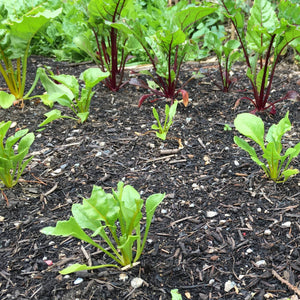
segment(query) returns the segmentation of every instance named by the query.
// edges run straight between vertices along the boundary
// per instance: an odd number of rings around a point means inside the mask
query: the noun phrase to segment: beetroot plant
[[[255,0],[251,9],[249,18],[247,19],[234,0],[219,0],[220,5],[224,10],[224,14],[231,20],[241,46],[247,67],[247,76],[250,80],[253,93],[253,98],[247,97],[240,98],[236,104],[242,99],[246,99],[252,102],[255,108],[253,112],[265,110],[271,108],[271,113],[276,113],[275,104],[280,101],[287,99],[296,97],[298,93],[291,91],[281,98],[273,101],[270,100],[270,94],[276,68],[281,56],[289,45],[299,50],[300,46],[300,34],[299,21],[300,7],[296,4],[292,4],[289,0],[281,1],[278,7],[278,15],[271,4],[268,0]],[[247,23],[246,30],[244,29]]]
[[[82,50],[86,52],[96,63],[103,72],[109,71],[111,75],[104,80],[105,85],[112,91],[117,91],[127,82],[123,82],[125,64],[131,57],[129,54],[130,45],[136,45],[131,36],[131,38],[123,32],[119,31],[111,25],[120,20],[123,14],[127,14],[131,8],[133,2],[129,0],[90,0],[88,7],[88,12],[89,18],[88,23],[92,31],[79,36],[74,39],[75,44]],[[94,48],[94,40],[96,43],[96,52]]]
[[[133,35],[143,48],[152,66],[152,70],[139,72],[142,75],[148,76],[152,79],[146,81],[139,78],[132,78],[129,84],[132,84],[146,89],[150,92],[141,97],[139,101],[139,107],[147,99],[160,97],[171,99],[171,104],[181,93],[185,106],[189,98],[188,93],[184,88],[190,79],[179,86],[179,77],[182,64],[185,60],[197,58],[199,49],[197,43],[189,37],[189,31],[193,25],[204,17],[214,12],[218,8],[210,6],[203,6],[187,5],[187,1],[181,1],[177,5],[170,7],[164,9],[163,13],[157,16],[159,19],[153,19],[153,15],[149,16],[146,12],[130,25],[128,23],[120,22],[111,25],[129,35]]]

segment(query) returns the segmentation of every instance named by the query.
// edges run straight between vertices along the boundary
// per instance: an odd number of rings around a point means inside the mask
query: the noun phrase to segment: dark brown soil
[[[128,85],[117,93],[112,93],[100,84],[93,99],[88,121],[82,126],[71,120],[60,120],[48,125],[44,131],[36,132],[49,108],[36,101],[26,102],[23,110],[16,107],[0,111],[0,120],[12,120],[16,124],[12,131],[25,127],[36,133],[36,138],[31,150],[35,157],[25,172],[19,184],[10,190],[4,190],[10,204],[8,208],[4,198],[0,196],[1,235],[0,252],[0,299],[32,299],[171,299],[170,290],[178,288],[183,299],[278,299],[300,295],[300,176],[295,176],[283,184],[276,184],[266,178],[245,152],[234,145],[233,138],[237,131],[224,131],[224,123],[232,126],[237,113],[253,110],[252,106],[244,100],[236,110],[232,109],[236,100],[242,96],[251,96],[248,82],[242,69],[237,67],[234,74],[240,78],[232,93],[221,93],[208,78],[191,81],[186,88],[192,100],[187,108],[180,105],[168,139],[163,142],[152,133],[141,135],[135,133],[146,133],[154,122],[151,106],[156,105],[161,115],[166,102],[162,100],[151,104],[146,102],[139,110],[137,101],[145,91]],[[112,262],[91,246],[74,239],[47,236],[39,232],[41,228],[69,218],[72,204],[90,196],[93,185],[100,185],[109,193],[121,180],[133,186],[146,198],[152,193],[165,192],[167,197],[157,209],[140,264],[127,271],[128,278],[124,282],[119,280],[120,271],[115,269],[104,269],[63,276],[57,272],[71,263],[87,263],[86,252],[94,264]],[[261,115],[267,127],[279,121],[289,109],[293,129],[284,139],[284,146],[295,145],[300,139],[300,101],[286,101],[278,103],[276,116],[265,113]],[[296,83],[300,76],[299,67],[281,64],[273,84],[272,99],[284,96],[288,90],[300,90]],[[63,73],[78,75],[90,65],[72,65],[34,56],[29,63],[28,83],[32,83],[37,66],[47,64]],[[217,79],[216,69],[210,65],[186,64],[182,73],[184,79],[201,67],[208,67],[212,77]],[[183,143],[183,149],[173,154],[161,155],[161,149],[178,149],[178,138]],[[133,289],[130,283],[134,277],[141,277],[145,282],[140,288]],[[299,156],[291,164],[299,168]],[[51,260],[54,265],[48,266],[45,260]],[[39,86],[35,93],[42,93],[43,89]],[[84,279],[81,283],[75,284],[78,278]],[[231,282],[235,287],[227,289]]]

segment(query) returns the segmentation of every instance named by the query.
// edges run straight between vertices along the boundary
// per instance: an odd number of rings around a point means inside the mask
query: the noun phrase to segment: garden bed
[[[237,133],[233,127],[234,117],[241,112],[248,112],[254,108],[245,100],[234,110],[235,101],[243,96],[252,96],[244,71],[237,67],[234,71],[239,80],[231,93],[221,93],[208,78],[191,81],[186,88],[191,99],[187,108],[179,105],[175,120],[166,141],[162,141],[149,131],[154,121],[152,114],[152,105],[156,106],[162,116],[165,100],[150,104],[146,102],[138,109],[138,100],[145,91],[127,85],[117,93],[112,93],[99,83],[92,101],[89,120],[81,126],[72,120],[60,120],[47,125],[44,131],[35,133],[49,108],[36,101],[26,102],[23,110],[16,107],[0,111],[0,120],[14,121],[14,128],[29,128],[37,136],[31,148],[34,157],[18,185],[12,189],[4,191],[10,204],[8,208],[4,198],[0,196],[1,259],[0,264],[0,299],[171,299],[170,290],[178,289],[184,299],[279,299],[296,295],[300,296],[300,251],[300,175],[293,177],[283,184],[277,184],[267,179],[246,153],[234,144],[233,138]],[[166,193],[165,199],[157,209],[140,264],[125,272],[128,278],[122,281],[119,275],[125,271],[113,269],[104,269],[62,276],[57,272],[71,263],[110,263],[109,258],[96,251],[93,247],[74,239],[47,236],[39,232],[44,226],[54,226],[57,221],[69,219],[72,203],[81,203],[82,197],[89,198],[94,184],[101,186],[108,192],[115,189],[119,180],[132,185],[146,198],[153,193]],[[284,138],[284,146],[295,145],[300,139],[300,101],[287,101],[276,104],[277,114],[273,116],[267,113],[260,114],[267,128],[281,119],[289,109],[293,129]],[[283,96],[290,90],[300,91],[296,83],[300,77],[299,66],[291,64],[279,64],[271,96],[273,100]],[[36,66],[50,65],[55,73],[57,67],[61,74],[73,74],[77,76],[90,65],[61,63],[39,57],[30,57],[28,83],[32,83]],[[217,80],[216,68],[211,64],[193,64],[184,65],[183,80],[199,69],[209,70],[212,78]],[[142,278],[145,282],[140,288],[132,289],[130,282],[136,277]],[[234,130],[224,131],[224,124],[230,125]],[[299,156],[291,164],[299,168]],[[44,92],[41,87],[37,87],[36,93]],[[184,147],[179,150],[179,139]],[[166,154],[161,150],[173,150]]]

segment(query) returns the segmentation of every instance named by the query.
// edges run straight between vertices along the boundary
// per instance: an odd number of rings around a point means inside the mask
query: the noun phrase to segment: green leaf
[[[262,149],[264,149],[264,124],[262,120],[258,117],[252,114],[248,113],[243,113],[238,115],[234,121],[234,124],[237,130],[242,134],[250,138],[258,144],[259,144]]]
[[[14,21],[9,24],[10,28],[10,36],[11,44],[13,48],[12,54],[9,58],[18,58],[24,55],[24,50],[26,49],[32,38],[37,32],[41,28],[51,19],[56,17],[62,12],[62,7],[54,11],[46,10],[39,6],[35,8],[26,14],[19,20]]]
[[[80,75],[80,79],[84,81],[87,89],[91,89],[97,84],[101,81],[108,77],[111,74],[108,72],[103,72],[98,68],[90,68],[81,73]]]
[[[44,114],[46,116],[46,120],[44,120],[41,124],[37,125],[40,127],[44,126],[49,123],[50,123],[55,120],[59,119],[63,117],[61,114],[61,111],[57,109],[54,109],[49,112]]]
[[[118,217],[120,208],[118,203],[111,194],[107,194],[101,187],[94,186],[92,192],[91,197],[87,199],[83,199],[83,204],[74,204],[72,207],[72,213],[77,222],[82,228],[86,228],[91,230],[95,232],[100,225],[101,227],[101,221],[104,221],[106,225],[114,226],[114,224]]]
[[[41,228],[41,233],[48,235],[63,236],[72,236],[79,239],[84,241],[98,248],[100,246],[96,243],[84,232],[76,221],[74,217],[69,217],[71,218],[67,221],[58,221],[55,227],[46,227],[42,229]]]
[[[256,79],[256,85],[258,92],[260,92],[263,85],[264,83],[264,88],[266,87],[268,83],[269,71],[269,67],[267,66],[266,76],[265,77],[264,81],[263,83],[263,78],[266,66],[264,66],[258,73]]]
[[[80,119],[80,122],[83,123],[88,119],[89,113],[90,112],[84,112],[82,113],[77,113],[77,115]]]
[[[289,113],[290,112],[287,112],[284,118],[280,120],[278,124],[274,124],[270,127],[266,136],[266,141],[271,142],[273,142],[276,147],[276,151],[279,153],[281,152],[282,148],[281,141],[282,137],[286,132],[291,130],[291,124],[288,117]]]
[[[51,78],[56,81],[57,81],[65,86],[71,91],[73,95],[71,96],[73,100],[74,96],[77,99],[79,95],[79,84],[75,76],[62,74],[60,75],[51,75]],[[56,87],[61,88],[57,83],[56,86]]]
[[[257,163],[258,165],[262,167],[266,165],[265,164],[259,160],[257,155],[255,149],[249,145],[246,141],[236,136],[234,137],[234,141],[239,147],[247,152],[249,152],[248,153],[253,161]]]
[[[87,270],[95,270],[95,269],[111,267],[119,268],[117,265],[109,264],[93,266],[88,266],[84,264],[79,264],[77,263],[65,268],[59,272],[60,274],[65,275],[76,272]]]
[[[182,297],[178,290],[179,289],[175,289],[171,290],[171,292],[172,300],[182,300]]]
[[[269,45],[269,42],[271,38],[271,35],[279,25],[279,21],[278,20],[275,12],[271,4],[268,0],[255,0],[250,12],[250,16],[248,20],[247,29],[246,39],[248,47],[258,53],[262,53],[266,50]]]
[[[16,97],[14,95],[6,93],[7,92],[1,91],[0,92],[0,107],[4,109],[6,109],[10,107],[16,99]]]
[[[284,182],[290,177],[294,175],[299,174],[299,170],[297,169],[289,169],[284,171],[280,174],[284,177],[283,183]]]

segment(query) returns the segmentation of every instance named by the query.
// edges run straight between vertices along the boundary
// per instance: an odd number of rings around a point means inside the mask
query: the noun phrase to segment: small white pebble
[[[236,160],[234,160],[234,164],[235,166],[239,166],[240,165],[238,161]]]
[[[144,282],[144,280],[140,278],[136,278],[138,277],[134,278],[131,280],[131,286],[136,289],[137,288],[141,287]]]
[[[161,213],[164,214],[168,213],[167,212],[167,210],[165,209],[161,209]]]
[[[246,254],[250,254],[254,251],[250,248],[249,248],[246,250]]]
[[[210,279],[208,284],[211,285],[216,281],[214,279]]]
[[[284,228],[290,228],[291,226],[291,222],[289,221],[286,222],[281,224],[281,227]]]
[[[125,273],[121,273],[119,276],[119,280],[124,282],[128,279],[128,275]]]
[[[81,277],[77,278],[74,282],[73,281],[74,285],[77,285],[83,282],[83,278],[79,278]]]
[[[266,266],[266,261],[264,260],[260,260],[255,263],[257,266],[257,267],[261,267]]]
[[[218,212],[214,211],[208,211],[207,210],[206,215],[208,218],[212,218],[218,215]]]
[[[257,209],[257,212],[261,213],[262,211],[262,210],[259,206]]]
[[[223,220],[223,219],[219,221],[219,225],[224,225],[226,222],[226,220]]]
[[[228,292],[236,286],[236,283],[233,281],[228,280],[225,284],[224,287],[224,291],[227,292]]]
[[[271,235],[271,230],[270,229],[266,229],[264,232],[264,234],[268,236]]]

